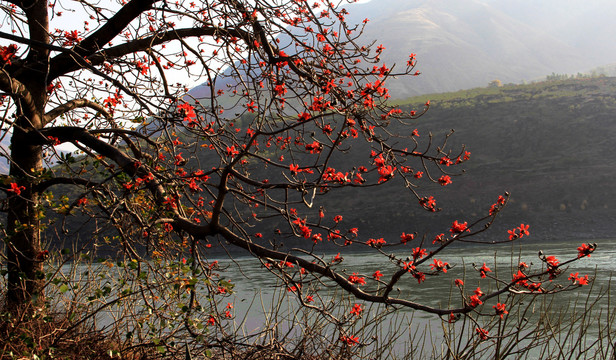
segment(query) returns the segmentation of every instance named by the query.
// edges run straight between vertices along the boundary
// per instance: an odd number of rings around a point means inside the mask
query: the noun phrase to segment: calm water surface
[[[466,287],[465,292],[470,294],[479,285],[486,293],[493,284],[487,279],[481,280],[472,266],[473,262],[480,267],[484,262],[497,274],[505,278],[510,278],[512,271],[522,260],[536,269],[541,268],[542,263],[537,256],[540,250],[546,255],[556,256],[561,262],[577,256],[577,248],[583,241],[570,240],[557,242],[512,243],[495,245],[482,245],[451,248],[436,257],[453,265],[447,274],[429,277],[420,285],[410,276],[406,277],[397,284],[400,289],[400,297],[410,299],[427,305],[446,307],[450,303],[457,307],[461,301],[459,290],[451,285],[456,278],[464,278]],[[259,262],[249,257],[241,257],[236,259],[239,268],[228,260],[220,259],[222,265],[230,265],[226,272],[236,285],[235,304],[238,317],[249,331],[259,329],[264,319],[271,310],[272,300],[278,297],[280,292],[277,288],[278,281],[276,277],[263,269]],[[596,279],[589,297],[590,286],[557,294],[555,311],[562,310],[568,305],[582,309],[587,298],[593,299],[603,289],[607,289],[612,278],[616,273],[616,239],[597,239],[583,242],[597,243],[597,250],[589,257],[573,263],[563,270],[563,283],[567,284],[566,278],[572,273],[578,272],[582,275],[587,274]],[[368,277],[378,268],[385,274],[384,280],[397,269],[382,256],[369,253],[344,253],[344,262],[337,269],[344,268],[347,273],[357,272]],[[397,317],[384,322],[385,327],[392,327],[392,322],[396,322],[396,326],[412,323],[414,328],[421,328],[432,332],[432,338],[428,340],[430,346],[441,341],[438,334],[442,334],[442,321],[434,315],[402,308]],[[607,311],[607,297],[603,297],[594,311]],[[496,300],[490,299],[486,310],[491,312]],[[289,300],[290,313],[294,311],[294,302]],[[325,259],[333,258],[334,254],[325,254]],[[409,253],[412,247],[400,249]],[[616,295],[616,291],[608,290],[611,294]],[[396,252],[400,255],[408,256],[401,252]]]

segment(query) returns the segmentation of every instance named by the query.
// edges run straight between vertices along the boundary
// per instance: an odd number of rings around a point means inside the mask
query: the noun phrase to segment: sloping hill
[[[486,88],[417,97],[404,102],[422,104],[430,98],[432,105],[428,113],[416,123],[421,134],[430,131],[436,134],[456,129],[451,141],[459,145],[464,144],[473,153],[465,175],[454,180],[439,197],[444,210],[437,216],[418,214],[412,203],[382,189],[374,195],[384,199],[390,206],[380,210],[393,223],[409,224],[409,217],[426,229],[438,224],[446,224],[456,219],[471,219],[471,215],[483,213],[499,193],[509,190],[513,199],[498,225],[503,231],[508,226],[521,222],[532,224],[536,238],[545,239],[573,236],[583,238],[613,236],[616,213],[616,160],[610,152],[615,148],[616,127],[616,77],[572,80],[497,88]],[[489,237],[501,234],[497,231],[486,233]]]
[[[415,198],[403,188],[396,177],[379,187],[342,189],[318,198],[314,206],[324,205],[328,216],[343,215],[345,226],[359,227],[362,239],[378,236],[393,242],[403,232],[417,232],[431,237],[448,230],[453,220],[470,221],[486,213],[497,197],[505,191],[511,192],[511,201],[492,230],[481,234],[485,239],[506,240],[506,230],[522,223],[531,225],[531,242],[565,238],[590,239],[613,236],[616,217],[616,159],[612,154],[616,130],[616,78],[571,79],[571,80],[494,88],[479,88],[451,93],[425,95],[401,101],[401,107],[408,109],[419,106],[430,98],[432,104],[429,112],[411,125],[410,129],[417,127],[424,141],[429,131],[437,136],[453,129],[457,130],[450,141],[457,145],[465,144],[472,153],[471,160],[465,164],[466,174],[453,178],[453,183],[444,188],[422,180],[420,194],[436,196],[442,212],[432,213],[421,210]],[[84,225],[71,220],[69,227],[78,233],[65,240],[67,244],[77,238],[87,241],[92,233],[93,222]],[[343,157],[331,161],[348,164],[365,164],[367,151],[353,151]],[[264,220],[259,230],[266,234],[281,225]],[[270,169],[256,169],[254,176],[273,177]],[[392,124],[392,131],[409,131],[408,127],[397,127]],[[53,190],[70,195],[65,189]],[[202,166],[209,160],[202,158]],[[287,242],[286,246],[298,246]]]
[[[392,241],[402,232],[416,231],[431,236],[448,230],[453,220],[472,220],[486,213],[499,194],[511,192],[511,201],[493,230],[481,235],[498,241],[506,237],[506,230],[522,223],[530,224],[535,241],[573,237],[588,239],[613,236],[616,210],[616,159],[611,154],[616,136],[616,78],[586,78],[491,88],[478,88],[450,93],[426,95],[399,101],[404,109],[419,108],[430,98],[432,106],[428,112],[409,128],[417,127],[424,140],[429,131],[437,136],[456,129],[449,142],[459,146],[464,145],[473,153],[463,176],[454,177],[454,183],[446,187],[421,182],[420,194],[436,196],[442,211],[435,214],[421,210],[415,198],[394,179],[380,187],[334,191],[321,199],[330,216],[342,214],[346,224],[360,227],[362,237],[389,235]],[[365,163],[367,151],[353,151],[331,166]],[[282,224],[262,223],[264,233]],[[392,132],[410,131],[392,124]]]

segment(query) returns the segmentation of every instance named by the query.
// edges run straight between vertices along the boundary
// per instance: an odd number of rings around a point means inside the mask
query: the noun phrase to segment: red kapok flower
[[[476,295],[472,295],[470,298],[470,300],[469,305],[472,307],[476,307],[484,303],[478,298],[480,297]]]
[[[454,234],[458,234],[468,230],[467,227],[467,222],[461,223],[460,224],[457,220],[455,221],[454,221],[450,230],[451,233]]]
[[[502,319],[505,314],[508,314],[508,312],[506,309],[506,304],[501,303],[497,303],[497,304],[493,306],[497,315],[499,315],[501,319]]]
[[[360,316],[363,310],[360,304],[354,304],[353,308],[351,309],[350,314],[352,314],[356,316]]]
[[[590,257],[590,255],[594,250],[594,246],[590,244],[582,244],[581,246],[577,248],[578,252],[578,258],[586,257],[586,256]]]
[[[367,284],[366,283],[365,278],[360,276],[359,277],[357,273],[353,273],[353,274],[349,276],[348,281],[354,284],[363,285]]]
[[[383,278],[383,275],[380,270],[376,270],[373,274],[372,276],[375,280],[379,281],[382,276]]]
[[[481,340],[487,340],[489,335],[489,332],[486,330],[482,328],[477,327],[476,330],[477,335],[479,336]]]
[[[349,346],[353,346],[359,343],[359,339],[358,337],[346,336],[341,336],[340,339],[342,342]]]
[[[441,272],[446,273],[449,265],[447,262],[443,262],[442,260],[438,259],[433,259],[433,264],[430,265],[432,269],[438,272],[439,271],[443,271]]]
[[[520,232],[520,237],[527,236],[530,234],[528,230],[529,229],[529,225],[521,224],[518,228],[518,229]]]
[[[10,184],[10,187],[7,191],[16,193],[14,194],[16,195],[20,195],[22,191],[26,189],[25,186],[20,186],[16,183],[14,182]]]
[[[414,234],[407,234],[403,232],[401,236],[400,235],[401,243],[403,244],[405,244],[409,241],[413,240],[415,236]]]
[[[438,181],[441,186],[445,186],[452,183],[451,178],[449,175],[442,175],[438,180]]]
[[[492,272],[490,268],[486,266],[485,262],[482,267],[479,270],[481,278],[485,278],[487,272]]]

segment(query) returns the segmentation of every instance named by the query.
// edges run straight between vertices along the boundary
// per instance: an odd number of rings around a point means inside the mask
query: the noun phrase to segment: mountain
[[[435,213],[422,210],[416,198],[405,187],[398,175],[378,187],[337,189],[315,199],[314,209],[324,206],[327,216],[342,215],[346,226],[359,228],[361,238],[384,237],[388,241],[396,241],[402,232],[415,232],[430,239],[437,234],[447,232],[453,221],[471,221],[487,214],[491,204],[506,191],[511,194],[509,203],[491,230],[478,235],[485,240],[507,240],[507,231],[522,223],[531,225],[529,241],[545,241],[574,238],[580,241],[613,238],[616,217],[616,159],[610,153],[616,138],[616,78],[596,77],[498,87],[478,88],[447,93],[424,95],[400,101],[400,107],[407,111],[420,106],[430,99],[431,105],[428,113],[406,126],[392,122],[389,131],[401,133],[417,128],[423,145],[431,132],[436,143],[453,128],[456,132],[447,140],[453,150],[463,146],[472,153],[470,160],[463,165],[465,175],[459,176],[461,169],[446,169],[454,172],[453,183],[445,187],[430,183],[425,177],[417,181],[419,196],[434,196],[442,211]],[[75,231],[56,241],[58,232],[52,226],[46,232],[59,248],[75,241],[79,244],[87,242],[100,224],[88,218],[68,217],[66,227]],[[332,167],[346,171],[350,164],[366,164],[370,143],[356,142],[352,151],[334,156],[329,160]],[[282,220],[268,219],[252,230],[269,234],[277,228],[285,229],[288,224],[275,222]],[[273,178],[281,173],[260,166],[252,172],[254,178]],[[197,152],[198,159],[192,164],[201,168],[212,161],[207,152]],[[53,191],[75,199],[74,188],[60,187]],[[302,246],[304,239],[288,239],[284,246]],[[55,214],[57,227],[63,219]],[[101,248],[99,254],[110,250]],[[219,247],[210,251],[224,251]],[[189,172],[190,162],[185,167]]]
[[[486,85],[491,80],[498,79],[505,83],[531,79],[553,72],[572,72],[585,67],[584,60],[573,47],[533,26],[520,21],[480,0],[441,1],[435,0],[429,1],[380,0],[359,6],[354,10],[362,15],[373,14],[364,35],[366,39],[378,39],[389,51],[382,60],[386,62],[403,62],[411,51],[418,56],[418,70],[423,74],[415,79],[395,82],[390,85],[391,94],[399,97],[426,93],[452,91]]]
[[[540,1],[530,0],[485,0],[489,4],[498,10],[530,26],[539,27],[545,32],[571,46],[590,63],[588,68],[616,62],[616,45],[613,40],[616,36],[616,29],[613,25],[613,20],[616,16],[616,3],[611,0],[580,1],[576,0],[544,0]],[[566,57],[561,61],[567,61]]]
[[[452,93],[424,95],[406,101],[400,106],[405,109],[417,108],[427,100],[431,100],[430,110],[408,128],[398,128],[392,123],[391,132],[407,131],[416,127],[423,142],[431,132],[436,142],[453,128],[455,132],[448,142],[455,150],[463,145],[472,153],[470,161],[463,166],[466,170],[463,176],[452,176],[453,184],[443,187],[419,181],[421,196],[434,195],[442,211],[435,214],[420,210],[415,198],[392,179],[390,184],[357,192],[353,189],[331,195],[327,200],[329,212],[343,215],[348,224],[361,224],[360,229],[365,237],[414,231],[434,236],[434,231],[445,232],[454,220],[469,221],[486,214],[490,206],[501,193],[510,192],[512,200],[500,215],[494,229],[480,235],[495,240],[503,240],[507,230],[522,223],[531,224],[532,239],[543,240],[569,238],[592,239],[613,237],[616,212],[616,159],[610,156],[616,137],[616,78],[597,77],[511,86],[465,90]],[[362,157],[344,159],[348,164],[361,163]]]
[[[616,27],[612,27],[612,20],[616,14],[616,2],[604,0],[590,2],[550,0],[546,1],[520,0],[457,0],[453,1],[435,0],[373,0],[369,2],[346,6],[351,14],[346,18],[351,23],[360,23],[366,18],[370,19],[361,38],[367,44],[375,40],[387,48],[380,60],[388,65],[396,63],[404,65],[410,53],[416,53],[421,76],[410,79],[392,79],[389,85],[393,97],[402,98],[420,94],[453,91],[487,85],[491,80],[498,79],[505,83],[515,83],[542,78],[551,73],[570,73],[585,72],[594,67],[616,62],[616,46],[612,39],[616,36]],[[199,86],[190,92],[196,98],[205,97],[204,88]]]

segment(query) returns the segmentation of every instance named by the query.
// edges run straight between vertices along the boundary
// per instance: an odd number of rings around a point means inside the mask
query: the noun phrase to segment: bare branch
[[[68,112],[77,108],[82,108],[86,107],[95,110],[99,113],[103,114],[108,120],[113,120],[113,118],[109,112],[101,105],[95,102],[85,99],[73,99],[68,102],[61,105],[53,109],[46,113],[44,117],[45,121],[45,125],[52,121],[56,118]]]

